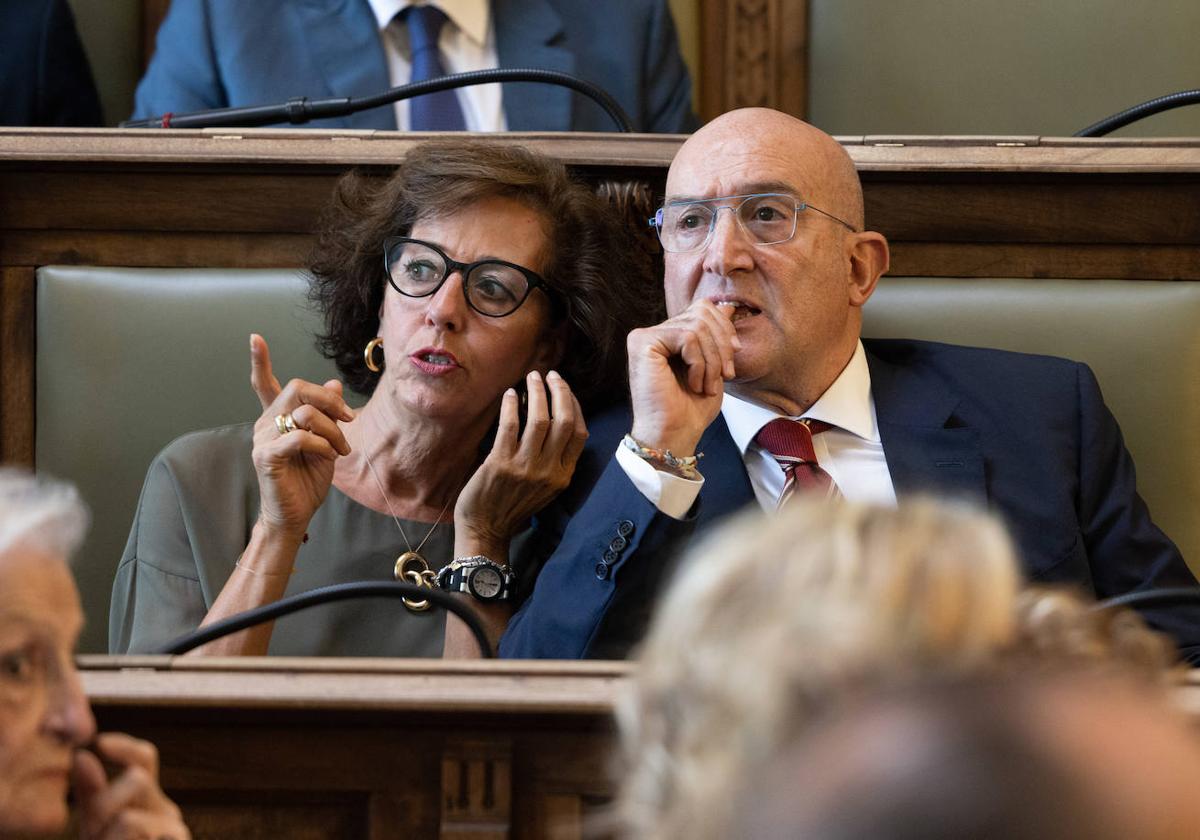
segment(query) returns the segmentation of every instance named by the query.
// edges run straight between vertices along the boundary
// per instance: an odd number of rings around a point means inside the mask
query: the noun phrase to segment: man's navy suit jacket
[[[366,0],[174,0],[158,34],[156,52],[136,92],[134,119],[231,106],[281,103],[295,96],[318,98],[370,95],[390,88],[387,65],[375,18]],[[492,0],[499,67],[549,69],[578,76],[606,88],[627,112],[637,132],[687,133],[697,127],[691,108],[691,86],[666,0],[621,0],[620,4],[588,0]],[[528,84],[505,84],[503,103],[509,131],[613,131],[616,127],[600,107],[565,88]],[[396,130],[395,113],[391,105],[337,119],[313,121],[310,127]]]
[[[66,0],[5,0],[0,5],[0,126],[103,126],[101,106],[88,61],[75,26],[74,16]]]
[[[1102,598],[1146,588],[1196,585],[1174,544],[1155,526],[1135,488],[1134,466],[1089,367],[1063,359],[915,341],[865,340],[874,403],[887,464],[898,497],[926,493],[981,502],[1005,519],[1017,544],[1029,580],[1040,583],[1068,583]],[[591,435],[571,489],[535,523],[548,547],[533,590],[510,623],[499,648],[505,657],[623,657],[641,636],[675,554],[697,532],[756,500],[741,457],[720,414],[700,441],[705,482],[697,502],[684,521],[661,514],[632,484],[612,454],[630,425],[630,414],[622,409],[590,424]],[[1200,655],[1200,618],[1191,606],[1146,613],[1151,623],[1175,637],[1184,656]]]

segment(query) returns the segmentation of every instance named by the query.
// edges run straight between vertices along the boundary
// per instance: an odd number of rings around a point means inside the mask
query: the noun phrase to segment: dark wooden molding
[[[0,463],[21,465],[32,468],[34,464],[35,331],[35,268],[23,266],[0,267]]]
[[[701,118],[706,121],[735,108],[757,106],[774,108],[799,117],[806,116],[808,95],[808,0],[701,0],[701,37],[703,60],[700,83]]]

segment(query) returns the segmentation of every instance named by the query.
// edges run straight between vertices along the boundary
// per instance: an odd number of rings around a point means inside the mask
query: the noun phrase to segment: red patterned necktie
[[[835,427],[822,421],[806,419],[796,421],[785,418],[778,418],[765,425],[756,436],[755,441],[773,456],[784,472],[785,483],[776,509],[782,509],[797,491],[804,494],[815,492],[826,498],[841,498],[841,493],[829,474],[820,467],[813,447],[813,436]]]

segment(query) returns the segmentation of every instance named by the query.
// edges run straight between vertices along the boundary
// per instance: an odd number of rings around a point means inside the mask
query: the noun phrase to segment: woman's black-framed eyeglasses
[[[454,271],[461,272],[464,297],[471,308],[480,314],[489,317],[503,317],[517,310],[535,287],[541,287],[555,306],[556,298],[546,281],[538,274],[517,264],[493,259],[464,263],[452,260],[435,244],[407,237],[391,237],[384,242],[385,271],[390,285],[403,296],[418,298],[430,296],[437,292]]]

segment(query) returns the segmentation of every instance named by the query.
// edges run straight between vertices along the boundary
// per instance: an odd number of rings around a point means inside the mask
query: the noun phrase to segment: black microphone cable
[[[154,118],[120,122],[121,128],[174,128],[253,127],[281,123],[302,124],[314,119],[340,117],[422,95],[460,87],[494,83],[528,82],[548,84],[572,89],[596,102],[608,115],[623,133],[632,133],[632,126],[627,114],[609,93],[593,83],[562,72],[529,68],[500,68],[464,72],[395,87],[378,94],[358,98],[344,97],[310,100],[306,97],[295,97],[282,104],[224,108],[177,114],[168,113]]]
[[[1097,611],[1127,607],[1139,609],[1181,604],[1200,604],[1200,587],[1172,587],[1170,588],[1158,588],[1132,592],[1097,602],[1091,609]]]
[[[440,589],[432,589],[407,583],[375,581],[359,581],[326,586],[289,596],[272,603],[243,612],[205,626],[177,638],[162,648],[161,654],[179,655],[212,641],[271,620],[322,604],[368,597],[403,598],[414,600],[427,600],[453,613],[467,625],[476,640],[483,658],[494,658],[494,654],[482,624],[474,610],[467,604]]]
[[[1165,95],[1136,105],[1097,122],[1075,133],[1075,137],[1097,137],[1104,136],[1115,130],[1154,114],[1180,107],[1200,103],[1200,89],[1193,89]]]

